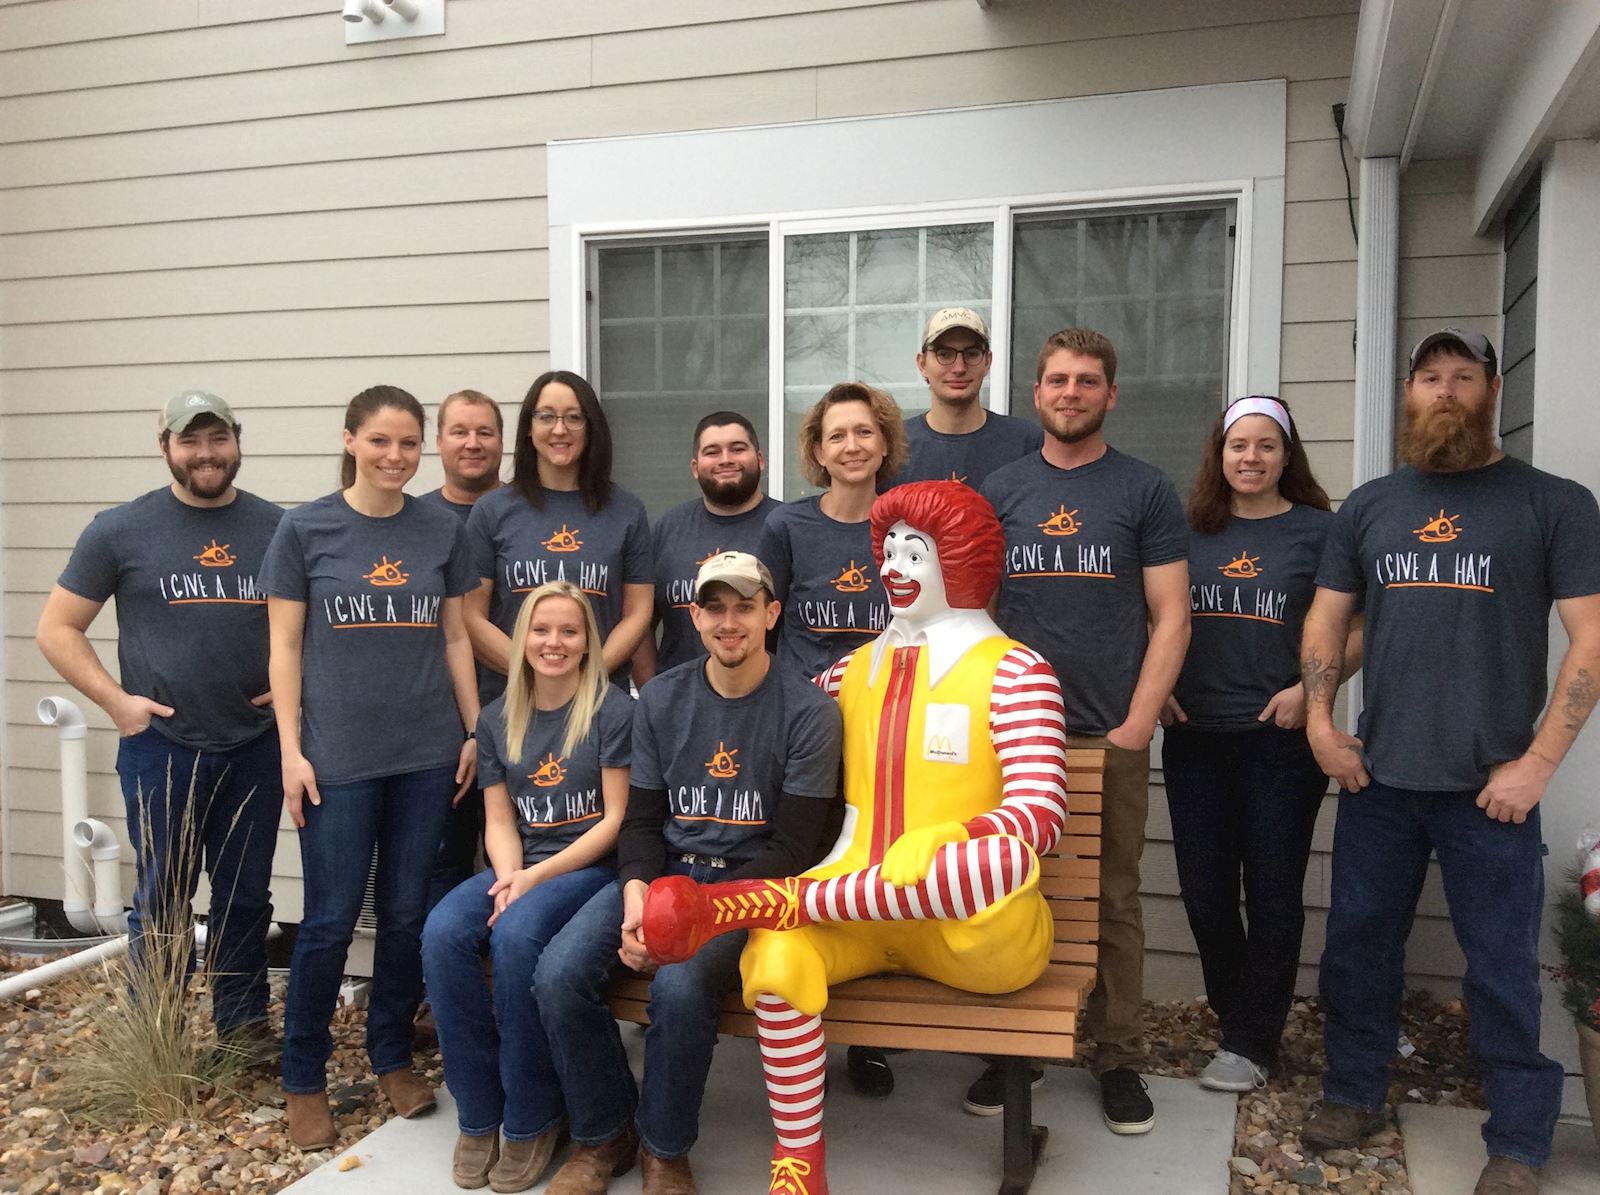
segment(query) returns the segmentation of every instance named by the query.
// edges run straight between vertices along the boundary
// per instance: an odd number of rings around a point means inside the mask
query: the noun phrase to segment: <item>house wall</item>
[[[95,511],[162,483],[150,413],[171,391],[197,385],[226,395],[245,421],[243,485],[277,502],[304,502],[333,485],[338,410],[353,392],[380,379],[407,386],[430,404],[465,385],[514,403],[549,358],[545,144],[552,140],[853,116],[1258,79],[1286,78],[1288,110],[1281,376],[1331,493],[1349,489],[1355,256],[1329,106],[1344,97],[1359,6],[1352,0],[1220,0],[1206,5],[1080,0],[981,8],[970,0],[685,0],[656,6],[613,0],[559,6],[514,0],[449,0],[446,36],[346,49],[339,16],[328,0],[38,0],[0,4],[0,589],[5,671],[0,783],[10,890],[35,897],[59,894],[56,742],[32,714],[38,697],[62,690],[30,640],[39,609],[77,534]],[[1470,237],[1465,173],[1455,165],[1422,163],[1406,174],[1402,342],[1448,315],[1495,317],[1497,247]],[[1194,993],[1199,986],[1177,889],[1160,783],[1153,792],[1146,884],[1152,991]],[[90,709],[90,811],[121,829],[113,730]],[[1417,976],[1446,983],[1460,969],[1434,893],[1418,926]],[[1326,826],[1307,878],[1307,965],[1318,957],[1327,889]],[[275,898],[281,917],[299,916],[298,850],[281,832]],[[108,612],[90,634],[114,667],[114,624]],[[438,484],[431,458],[414,489]]]

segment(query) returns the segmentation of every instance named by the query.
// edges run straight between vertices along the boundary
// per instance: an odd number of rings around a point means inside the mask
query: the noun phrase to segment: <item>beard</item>
[[[1077,444],[1099,432],[1103,426],[1106,412],[1103,410],[1070,427],[1065,420],[1058,424],[1054,423],[1047,417],[1041,419],[1041,424],[1048,435],[1060,442],[1068,444]]]
[[[760,470],[742,470],[737,480],[719,482],[708,476],[699,477],[698,483],[706,499],[714,505],[725,506],[738,506],[750,500],[760,486]]]
[[[197,461],[188,467],[178,466],[168,459],[169,470],[177,483],[192,494],[196,498],[203,500],[211,500],[222,496],[233,484],[242,463],[242,459],[237,459],[223,468],[220,480],[213,484],[203,485],[191,480],[192,469],[199,464],[220,464],[216,461]]]
[[[1495,403],[1487,402],[1473,412],[1455,404],[1418,411],[1407,410],[1397,450],[1400,461],[1424,473],[1449,473],[1475,468],[1487,463],[1494,450],[1493,426]]]

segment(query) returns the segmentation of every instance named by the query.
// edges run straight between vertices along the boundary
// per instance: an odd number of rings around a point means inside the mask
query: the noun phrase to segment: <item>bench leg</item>
[[[999,1195],[1025,1195],[1030,1189],[1041,1153],[1048,1135],[1048,1128],[1031,1124],[1032,1117],[1031,1058],[1007,1057],[998,1060],[1002,1068],[1003,1082],[1003,1171]]]

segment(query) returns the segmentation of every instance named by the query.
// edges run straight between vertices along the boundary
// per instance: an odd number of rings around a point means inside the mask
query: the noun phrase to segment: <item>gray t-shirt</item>
[[[1231,517],[1220,533],[1207,534],[1191,531],[1189,545],[1191,640],[1174,693],[1193,727],[1212,730],[1259,729],[1259,715],[1275,694],[1299,681],[1299,648],[1304,619],[1314,593],[1316,573],[1333,515],[1298,503],[1279,515],[1255,519]]]
[[[130,502],[98,513],[81,535],[58,582],[66,590],[96,603],[116,598],[120,679],[123,689],[173,707],[172,718],[152,718],[152,725],[168,738],[198,750],[225,750],[255,739],[273,724],[272,708],[251,706],[250,701],[268,690],[268,631],[264,592],[259,587],[260,567],[284,510],[242,490],[226,507],[189,507],[164,486]]]
[[[907,420],[905,426],[910,453],[907,463],[891,484],[935,480],[955,480],[978,490],[991,474],[1000,468],[1041,450],[1043,443],[1043,430],[1037,422],[990,411],[980,429],[966,434],[942,433],[929,428],[926,412]]]
[[[782,609],[777,654],[779,666],[807,679],[817,677],[843,656],[876,637],[888,625],[888,600],[872,554],[870,522],[841,523],[822,513],[819,495],[784,504],[767,518],[758,556],[771,572]]]
[[[782,795],[829,800],[837,797],[842,726],[836,703],[802,676],[773,663],[761,685],[744,697],[729,699],[715,693],[705,675],[706,662],[693,660],[660,675],[642,687],[635,716],[631,784],[637,788],[666,790],[669,815],[663,832],[670,850],[724,858],[734,865],[751,860],[771,834],[777,802]]]
[[[462,527],[453,515],[410,495],[397,515],[371,518],[354,510],[337,491],[286,513],[268,551],[261,584],[268,595],[306,603],[302,672],[302,750],[322,782],[339,783],[412,772],[456,763],[465,736],[445,656],[441,602],[474,588]]]
[[[524,867],[559,853],[597,823],[604,814],[601,769],[628,767],[630,760],[634,699],[610,684],[588,734],[570,756],[561,755],[570,703],[556,710],[533,710],[518,760],[509,759],[503,695],[484,708],[477,723],[478,785],[484,788],[505,783],[517,814],[517,826],[523,845]]]
[[[420,495],[420,501],[451,512],[465,525],[476,503],[458,503],[445,497],[442,487]]]
[[[1316,581],[1322,588],[1365,595],[1363,706],[1359,727],[1369,772],[1382,783],[1408,790],[1467,791],[1483,787],[1492,766],[1519,757],[1529,745],[1547,693],[1548,616],[1553,601],[1600,593],[1600,514],[1594,495],[1582,486],[1508,457],[1484,467],[1459,473],[1425,474],[1408,467],[1362,485],[1350,495],[1333,521]]]
[[[1099,460],[1068,470],[1055,467],[1037,453],[995,472],[981,489],[1004,525],[1006,551],[997,622],[1006,632],[1044,655],[1062,683],[1067,727],[1076,734],[1101,735],[1125,721],[1149,639],[1142,569],[1185,560],[1189,530],[1173,485],[1158,468],[1109,448]]]
[[[505,681],[502,675],[478,661],[475,665],[480,702],[480,706],[484,706],[504,691]],[[441,488],[421,495],[418,501],[438,507],[455,515],[464,527],[476,503],[459,503],[446,498]]]
[[[690,609],[694,599],[694,582],[701,562],[725,551],[759,552],[762,533],[770,513],[783,504],[766,496],[749,511],[729,516],[713,514],[699,497],[671,508],[659,518],[652,529],[655,575],[654,621],[662,627],[657,669],[662,672],[681,663],[706,656],[706,650],[691,620]]]
[[[651,583],[654,578],[647,516],[643,504],[632,494],[614,486],[609,502],[598,512],[588,512],[578,491],[545,490],[543,508],[532,507],[515,487],[504,486],[477,500],[467,525],[471,562],[478,578],[493,580],[489,619],[509,636],[524,596],[540,585],[562,579],[579,586],[590,600],[603,641],[622,618],[624,585]],[[614,683],[627,684],[626,665],[612,676]],[[495,693],[503,691],[504,677],[495,674]]]

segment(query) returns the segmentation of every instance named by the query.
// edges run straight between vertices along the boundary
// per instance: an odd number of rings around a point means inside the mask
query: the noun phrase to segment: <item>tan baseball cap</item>
[[[701,564],[696,577],[694,593],[698,604],[702,598],[705,587],[713,583],[722,583],[734,589],[741,597],[752,598],[763,586],[771,595],[776,591],[769,569],[755,556],[747,552],[729,551],[715,555]]]
[[[191,389],[175,395],[167,401],[158,416],[158,431],[180,434],[197,418],[203,415],[212,415],[221,419],[231,427],[237,428],[238,422],[227,403],[212,393]]]
[[[941,335],[948,331],[959,328],[971,331],[983,340],[986,346],[989,341],[989,332],[983,317],[969,308],[953,307],[939,310],[931,316],[925,328],[922,344],[924,350]]]

